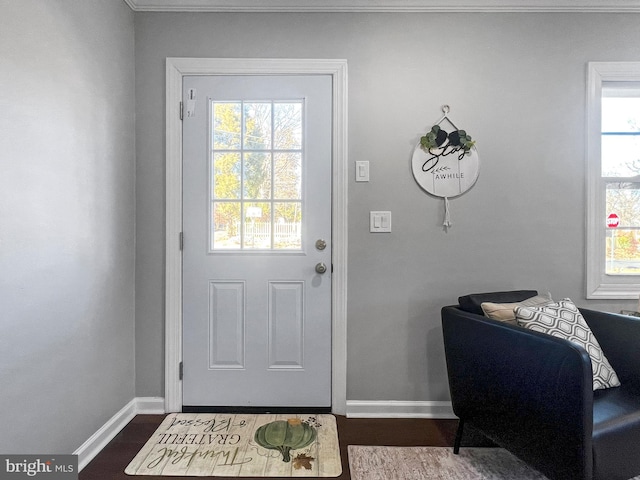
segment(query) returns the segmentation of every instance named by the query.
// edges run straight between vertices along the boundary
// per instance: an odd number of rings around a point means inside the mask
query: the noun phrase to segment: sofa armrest
[[[589,478],[592,467],[591,439],[593,428],[593,414],[592,366],[588,354],[583,348],[568,341],[519,327],[506,324],[450,306],[442,309],[442,321],[447,368],[453,408],[456,415],[480,429],[483,433],[500,445],[508,449],[552,478]]]
[[[640,347],[640,318],[617,314],[580,308],[582,314],[602,348],[605,355],[616,372],[622,384],[631,388],[636,391],[640,391]]]
[[[568,341],[519,327],[506,324],[471,313],[464,312],[455,307],[444,307],[442,311],[443,333],[448,372],[454,405],[465,417],[478,412],[514,410],[529,411],[544,409],[546,413],[558,419],[577,415],[580,410],[591,413],[592,401],[592,372],[589,356],[584,349]]]

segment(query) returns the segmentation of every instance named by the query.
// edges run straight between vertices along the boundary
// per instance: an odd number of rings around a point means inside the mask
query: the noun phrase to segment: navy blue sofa
[[[485,317],[480,306],[482,302],[508,303],[521,301],[537,294],[535,290],[468,295],[459,298],[459,305],[442,307],[441,313],[449,384],[454,413],[460,418],[454,451],[458,453],[465,425],[471,425],[491,440],[512,453],[553,480],[626,480],[640,474],[640,318],[584,309],[580,310],[620,379],[621,387],[593,391],[591,361],[585,349],[568,341]]]

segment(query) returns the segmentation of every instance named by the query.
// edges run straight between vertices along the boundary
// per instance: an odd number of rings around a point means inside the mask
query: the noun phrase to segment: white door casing
[[[182,410],[182,383],[180,377],[180,363],[182,359],[182,255],[180,249],[180,236],[182,229],[182,127],[180,116],[183,76],[192,75],[291,75],[318,74],[331,76],[333,88],[332,109],[332,261],[333,267],[332,290],[332,346],[331,399],[332,411],[337,414],[346,414],[346,318],[347,296],[347,117],[347,65],[345,60],[263,59],[166,58],[166,240],[165,293],[165,411],[177,412]]]
[[[329,267],[319,274],[314,267],[331,262],[331,190],[331,114],[332,80],[329,75],[187,76],[183,80],[183,167],[183,405],[188,406],[292,407],[329,407],[331,403],[331,272]],[[315,240],[325,240],[318,249]]]

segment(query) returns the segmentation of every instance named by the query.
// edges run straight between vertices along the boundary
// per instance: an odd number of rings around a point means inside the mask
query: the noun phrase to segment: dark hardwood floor
[[[343,471],[338,480],[350,480],[347,452],[347,446],[351,444],[402,446],[452,446],[457,426],[457,420],[409,419],[376,419],[348,418],[336,415]],[[155,431],[164,418],[164,415],[137,415],[79,475],[79,480],[130,480],[134,478],[124,473],[125,468]],[[193,479],[195,477],[176,477],[140,476],[140,480],[165,480],[169,478]],[[209,477],[218,480],[231,480],[231,477]],[[472,440],[472,444],[482,443],[482,440]]]

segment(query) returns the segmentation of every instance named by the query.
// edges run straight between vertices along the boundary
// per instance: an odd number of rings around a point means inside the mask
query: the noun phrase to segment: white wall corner
[[[373,401],[347,400],[347,418],[422,418],[445,419],[455,419],[457,418],[453,412],[451,401]]]
[[[138,414],[165,414],[164,402],[164,398],[160,397],[138,397],[133,399],[119,411],[78,448],[73,454],[78,456],[78,469],[80,471],[90,463],[125,426]]]

